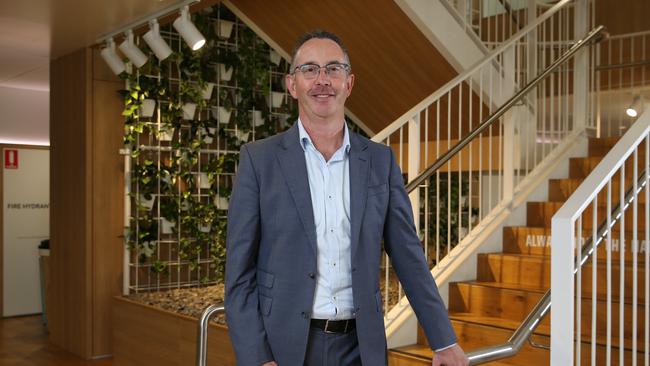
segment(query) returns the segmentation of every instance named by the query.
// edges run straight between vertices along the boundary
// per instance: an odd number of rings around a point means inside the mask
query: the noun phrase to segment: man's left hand
[[[432,362],[432,366],[469,366],[469,360],[462,349],[459,345],[455,345],[439,352],[435,352]]]

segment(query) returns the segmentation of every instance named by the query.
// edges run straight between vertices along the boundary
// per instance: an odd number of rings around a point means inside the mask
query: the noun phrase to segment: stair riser
[[[565,202],[584,180],[568,179],[549,180],[549,201],[554,202]],[[612,183],[611,190],[611,204],[615,205],[619,202],[620,192],[620,183],[618,179]],[[606,187],[598,194],[598,206],[607,206],[608,192]],[[641,204],[646,202],[645,189],[639,193],[638,200]],[[624,187],[626,191],[633,187],[633,183],[632,180],[628,179]]]
[[[556,202],[527,202],[527,226],[540,227],[551,227],[551,220],[554,214],[562,207],[562,203]],[[583,230],[590,230],[593,226],[593,209],[590,204],[584,211],[582,218],[582,226]],[[645,207],[642,206],[637,209],[637,228],[640,232],[645,230]],[[630,206],[625,212],[625,226],[626,230],[631,230],[634,228],[633,215],[633,207]],[[598,226],[606,219],[606,207],[597,207]],[[614,227],[615,231],[620,228],[620,223],[616,223]]]
[[[464,283],[452,283],[449,290],[449,309],[451,316],[455,312],[474,315],[478,317],[496,317],[521,323],[542,297],[543,293],[526,291],[503,289],[494,287],[475,285]],[[582,335],[591,335],[591,319],[592,309],[591,298],[583,298],[581,306],[582,310]],[[607,305],[606,301],[597,301],[596,333],[602,336],[606,334],[607,321],[606,317]],[[624,330],[625,336],[631,339],[632,335],[632,313],[633,305],[625,304],[623,309],[626,327]],[[612,334],[618,334],[619,318],[619,304],[616,299],[612,299]],[[639,338],[643,338],[644,320],[644,306],[637,306],[637,329]],[[550,316],[546,316],[542,322],[538,332],[548,334],[550,323]]]
[[[605,156],[616,144],[621,137],[608,137],[606,138],[593,138],[589,139],[588,148],[588,156]],[[646,143],[641,143],[642,147],[644,147]]]
[[[571,158],[569,161],[569,178],[586,178],[602,159],[602,157],[587,157],[585,158]],[[631,156],[625,163],[625,173],[626,177],[632,177],[634,163]],[[644,169],[644,162],[645,158],[640,154],[638,158],[637,165],[639,175]],[[617,172],[612,179],[615,180],[620,180],[620,176]]]
[[[484,282],[500,282],[505,284],[529,286],[536,286],[542,288],[550,288],[550,258],[546,259],[479,254],[478,261],[477,280]],[[606,294],[606,263],[599,263],[597,270],[597,292],[599,296]],[[582,281],[583,296],[591,296],[591,264],[586,264],[582,269],[583,276]],[[619,290],[619,270],[618,263],[612,263],[612,295],[618,298]],[[632,270],[629,265],[625,266],[625,299],[632,299]],[[644,277],[644,269],[639,266],[638,279],[639,299],[643,299]]]
[[[535,228],[505,227],[503,233],[503,251],[506,253],[550,256],[551,252],[550,242],[551,243],[550,229],[541,228]],[[612,239],[613,244],[611,255],[613,260],[618,261],[620,257],[620,237],[618,232],[613,232]],[[644,235],[639,235],[638,240],[641,240],[640,249],[637,253],[637,260],[641,263],[645,262],[646,251],[650,249],[648,246],[650,243],[644,242]],[[626,261],[632,261],[634,256],[629,244],[632,237],[631,232],[625,233],[626,241],[626,245],[624,253]],[[601,244],[598,249],[598,257],[602,259],[606,258],[607,252],[607,245]],[[591,235],[591,232],[583,231],[583,239],[586,243],[587,235]]]

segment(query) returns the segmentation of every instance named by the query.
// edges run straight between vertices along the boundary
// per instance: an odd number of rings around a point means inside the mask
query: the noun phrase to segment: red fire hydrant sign
[[[18,169],[18,150],[14,149],[5,149],[4,152],[4,165],[5,169]]]

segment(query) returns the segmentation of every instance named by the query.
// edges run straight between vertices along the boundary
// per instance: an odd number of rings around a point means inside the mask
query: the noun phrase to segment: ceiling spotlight
[[[106,48],[102,49],[100,53],[102,57],[108,65],[113,72],[118,75],[126,70],[126,67],[124,63],[121,58],[117,55],[113,38],[108,38],[106,41]]]
[[[173,22],[173,26],[178,32],[186,42],[191,49],[195,51],[199,49],[204,45],[206,41],[204,36],[203,36],[192,22],[189,16],[189,6],[184,6],[181,10],[180,16]]]
[[[150,28],[148,32],[143,35],[144,40],[154,53],[158,59],[162,61],[171,55],[172,51],[171,49],[162,37],[161,38],[158,21],[154,19],[149,22]]]
[[[641,96],[636,96],[633,100],[632,104],[626,109],[626,114],[630,117],[637,117],[639,113],[643,107],[643,100]]]
[[[147,61],[147,56],[136,46],[134,42],[134,38],[132,30],[128,30],[125,34],[126,37],[124,41],[120,44],[119,48],[128,58],[135,66],[139,68],[144,65]]]

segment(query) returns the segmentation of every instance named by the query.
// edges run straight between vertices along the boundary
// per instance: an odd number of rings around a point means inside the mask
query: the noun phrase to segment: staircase
[[[545,202],[527,202],[527,224],[523,227],[504,227],[503,232],[503,252],[479,254],[477,262],[477,279],[473,281],[451,283],[449,289],[449,314],[461,345],[466,352],[472,350],[505,342],[528,314],[550,286],[550,228],[551,218],[606,153],[616,143],[617,137],[589,140],[589,157],[572,158],[569,165],[569,176],[564,179],[552,179],[548,181],[549,200]],[[389,351],[390,366],[419,365],[430,365],[432,354],[422,331],[418,326],[418,341],[416,345],[397,348]],[[491,365],[549,365],[549,350],[528,344],[514,357],[489,364]],[[548,346],[550,333],[550,316],[547,316],[530,339],[535,343]],[[598,315],[606,311],[604,284],[606,266],[599,264],[598,271],[599,295],[597,306]],[[603,360],[605,351],[606,324],[600,320],[597,326],[597,359]],[[586,294],[591,283],[591,267],[588,262],[583,268],[583,289]],[[582,299],[583,317],[591,317],[591,298]],[[617,243],[613,240],[613,273],[617,273],[619,262]],[[592,232],[591,218],[583,218],[583,236],[590,236]],[[625,310],[626,322],[630,321],[632,310],[631,298],[626,295]],[[612,325],[613,346],[618,344],[618,315]],[[619,314],[618,292],[612,294],[612,314]],[[600,199],[598,206],[598,218],[605,217],[606,199]],[[619,183],[612,183],[612,205],[618,201]],[[626,334],[626,360],[631,357],[630,334]],[[628,249],[625,253],[625,263],[632,263],[632,251]],[[582,325],[583,338],[588,337],[591,327]],[[600,245],[599,258],[605,258],[606,245]],[[639,324],[644,324],[643,311],[639,305]],[[644,211],[639,209],[638,222],[645,220]],[[639,267],[643,266],[644,251],[639,254]],[[612,359],[618,359],[617,350],[612,348]],[[586,345],[584,351],[585,357],[590,353]],[[630,290],[626,287],[625,294],[631,294]],[[618,237],[616,230],[611,237]],[[625,185],[631,186],[631,179]],[[643,350],[640,345],[639,354]]]

